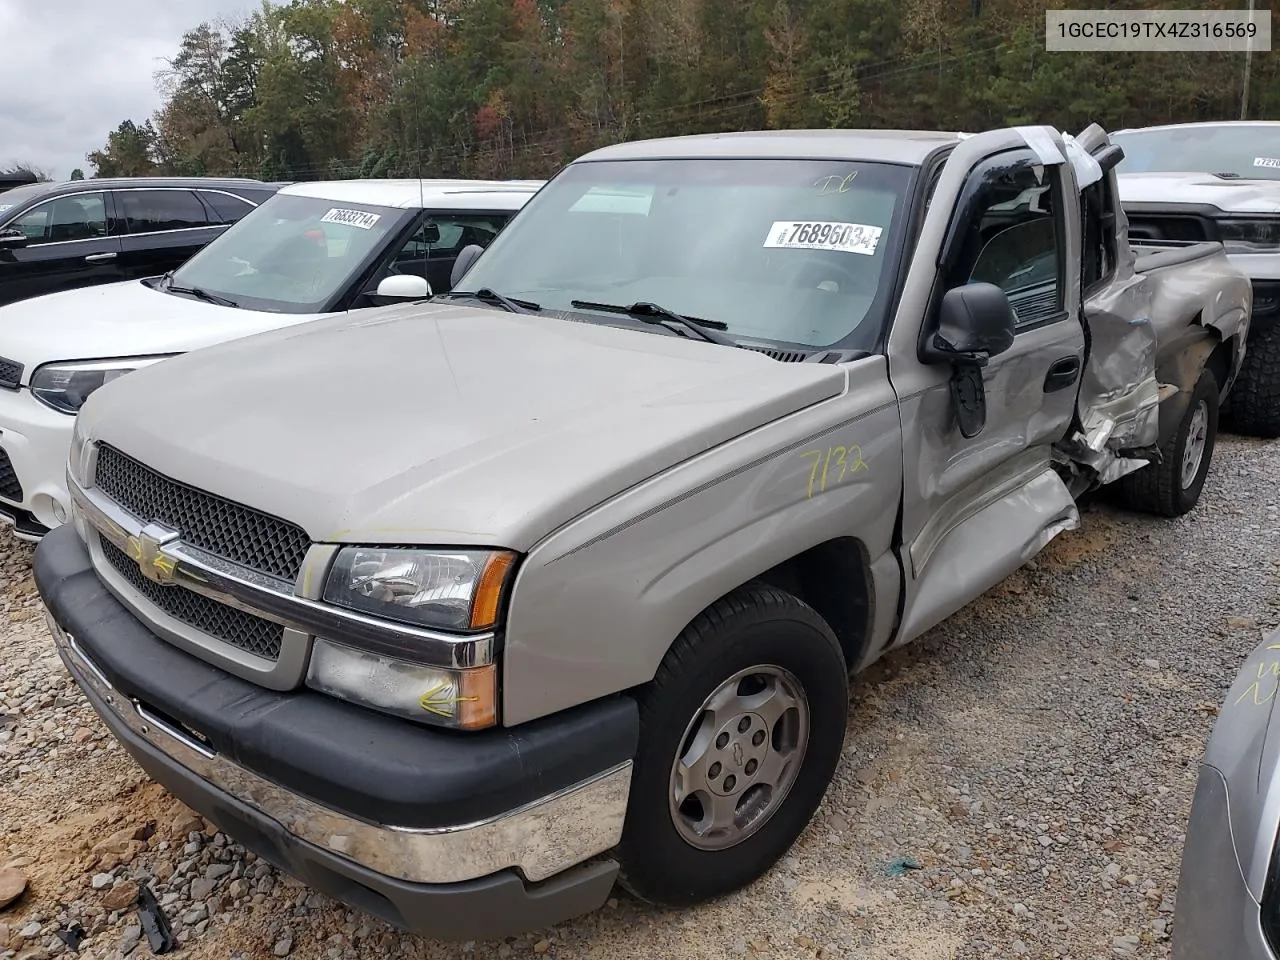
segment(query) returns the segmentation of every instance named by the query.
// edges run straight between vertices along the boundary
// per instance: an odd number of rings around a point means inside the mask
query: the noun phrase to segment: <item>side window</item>
[[[434,292],[439,293],[450,289],[452,268],[460,251],[467,245],[476,244],[487,248],[510,218],[511,214],[456,214],[441,212],[428,215],[423,223],[400,248],[383,261],[376,276],[377,280],[392,274],[425,275]]]
[[[201,196],[217,214],[225,224],[233,224],[255,208],[243,199],[224,193],[209,191],[201,191]]]
[[[436,214],[428,217],[424,224],[405,244],[395,258],[397,263],[403,260],[415,261],[430,258],[454,258],[465,247],[474,243],[487,248],[509,217],[505,215],[470,215]]]
[[[1063,227],[1060,214],[1061,181],[1056,168],[1026,165],[1001,172],[986,184],[966,235],[956,272],[948,286],[972,282],[994,283],[1009,295],[1020,328],[1037,325],[1056,316],[1062,310],[1064,286],[1063,267]],[[1036,168],[1042,171],[1043,177],[1037,179]]]
[[[158,232],[209,226],[208,217],[203,206],[193,192],[182,190],[124,190],[116,193],[129,234]]]
[[[105,194],[94,193],[62,197],[47,201],[31,209],[11,223],[10,227],[19,230],[25,234],[31,244],[53,243],[107,237]]]

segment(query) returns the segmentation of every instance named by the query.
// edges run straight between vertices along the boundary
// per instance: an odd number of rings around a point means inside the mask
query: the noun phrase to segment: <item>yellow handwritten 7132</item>
[[[811,499],[816,492],[821,493],[826,491],[829,485],[840,484],[846,477],[870,469],[863,457],[861,449],[856,443],[845,446],[830,446],[824,449],[816,449],[805,451],[801,454],[802,458],[811,459],[811,467],[807,484],[806,498]]]
[[[1234,701],[1236,705],[1243,703],[1250,698],[1252,703],[1259,706],[1269,703],[1280,689],[1280,661],[1273,659],[1258,664],[1256,680]],[[1267,650],[1280,650],[1280,644],[1269,644]],[[1262,681],[1270,679],[1270,682],[1264,685]]]

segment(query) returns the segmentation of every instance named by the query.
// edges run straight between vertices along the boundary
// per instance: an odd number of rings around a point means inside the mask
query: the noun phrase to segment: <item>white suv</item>
[[[21,539],[36,539],[68,518],[69,506],[64,474],[75,415],[87,396],[105,382],[159,360],[225,341],[352,310],[429,297],[449,289],[457,255],[470,246],[485,247],[541,185],[541,181],[353,180],[287,185],[170,274],[40,296],[0,307],[0,521],[10,522]]]

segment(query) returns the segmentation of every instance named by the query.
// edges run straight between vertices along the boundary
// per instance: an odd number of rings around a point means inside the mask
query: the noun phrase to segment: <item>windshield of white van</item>
[[[1116,133],[1111,135],[1111,142],[1123,148],[1125,156],[1116,169],[1118,173],[1196,173],[1225,175],[1230,178],[1280,180],[1280,125],[1245,126],[1225,125],[1197,125]]]
[[[489,290],[585,320],[628,324],[625,312],[596,310],[589,303],[615,307],[643,303],[709,322],[732,340],[817,347],[834,346],[868,349],[876,343],[887,313],[903,213],[914,168],[881,163],[782,159],[601,160],[573,164],[549,183],[511,223],[459,283],[460,292]]]
[[[416,211],[277,193],[221,234],[174,272],[161,289],[195,291],[250,309],[288,313],[320,313],[380,253]]]

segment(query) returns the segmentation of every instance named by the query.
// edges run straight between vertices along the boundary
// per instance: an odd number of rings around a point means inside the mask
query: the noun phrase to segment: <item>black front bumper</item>
[[[212,749],[253,773],[324,806],[369,823],[414,828],[449,827],[501,815],[632,758],[639,732],[635,701],[620,697],[516,728],[468,735],[432,730],[357,708],[309,691],[275,693],[234,677],[159,640],[114,598],[92,570],[87,551],[70,525],[53,530],[35,550],[35,578],[52,618],[73,637],[115,691],[203,736]],[[414,884],[367,868],[347,858],[300,839],[275,820],[193,772],[129,728],[88,681],[82,661],[63,656],[95,710],[148,774],[255,854],[323,892],[413,932],[448,939],[491,938],[540,928],[597,908],[607,899],[617,872],[617,863],[602,859],[570,869],[531,885],[511,869],[455,884]]]

